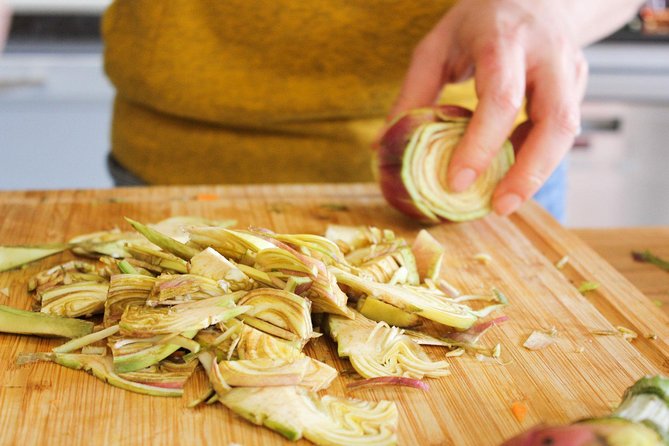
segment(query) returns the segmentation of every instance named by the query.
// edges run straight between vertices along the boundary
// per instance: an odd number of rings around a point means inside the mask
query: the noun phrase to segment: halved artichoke
[[[441,220],[461,221],[479,218],[490,212],[492,194],[497,184],[506,173],[514,161],[514,152],[510,142],[506,142],[488,167],[467,190],[459,193],[451,193],[447,185],[447,168],[453,152],[464,133],[471,114],[469,110],[455,106],[435,106],[437,107],[413,110],[397,118],[382,137],[377,156],[380,187],[387,201],[398,210],[416,219],[437,222]]]

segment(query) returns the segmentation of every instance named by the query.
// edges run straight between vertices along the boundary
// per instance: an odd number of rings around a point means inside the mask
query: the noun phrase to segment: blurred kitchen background
[[[14,16],[9,40],[0,64],[0,189],[107,188],[113,184],[105,166],[113,91],[103,73],[99,29],[100,16],[109,0],[9,0]],[[583,132],[570,156],[567,226],[591,227],[669,224],[669,0],[648,1],[637,18],[611,37],[587,49],[586,54],[590,64],[590,79],[583,111]]]

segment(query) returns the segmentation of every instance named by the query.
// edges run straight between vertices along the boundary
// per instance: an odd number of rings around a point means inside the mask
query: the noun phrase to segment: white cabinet
[[[609,101],[605,102],[588,102],[583,107],[584,133],[579,139],[585,145],[575,147],[570,154],[570,166],[568,176],[568,199],[566,225],[574,227],[595,227],[669,224],[669,105],[655,104],[636,104]]]
[[[0,61],[0,189],[100,188],[113,186],[105,166],[106,155],[109,149],[109,130],[113,92],[102,71],[101,56],[97,54],[5,54]]]

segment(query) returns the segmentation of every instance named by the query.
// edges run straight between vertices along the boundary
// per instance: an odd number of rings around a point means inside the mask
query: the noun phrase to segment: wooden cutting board
[[[493,445],[538,423],[564,423],[580,418],[606,414],[617,404],[624,389],[644,374],[668,373],[667,318],[636,289],[577,238],[561,227],[537,206],[530,203],[510,220],[491,216],[473,223],[437,225],[429,229],[447,248],[443,276],[464,291],[477,292],[498,286],[512,302],[504,313],[511,319],[485,335],[485,344],[502,344],[501,363],[481,362],[470,356],[450,359],[452,375],[430,382],[430,392],[401,388],[362,389],[348,395],[366,399],[389,399],[397,402],[400,414],[398,441],[403,445]],[[44,362],[16,367],[17,354],[49,350],[60,341],[0,334],[0,444],[104,445],[159,444],[277,445],[287,443],[279,435],[238,418],[221,405],[190,409],[185,405],[204,386],[201,374],[188,383],[184,400],[139,395],[111,387],[86,374]],[[250,225],[267,227],[279,232],[323,232],[328,223],[387,227],[412,240],[421,226],[404,218],[386,205],[374,187],[369,185],[297,186],[128,188],[115,190],[0,193],[0,244],[30,244],[65,241],[78,234],[121,226],[125,230],[124,215],[143,221],[156,221],[172,215],[198,215],[219,219],[236,218],[239,227]],[[25,284],[29,276],[68,257],[62,254],[21,270],[0,274],[0,290],[8,288],[10,298],[0,297],[0,303],[22,308],[31,307]],[[533,330],[552,327],[558,329],[558,343],[540,351],[528,351],[521,345]],[[347,361],[336,358],[333,342],[318,338],[310,348],[310,353],[342,370],[351,369]],[[632,343],[618,336],[594,336],[593,331],[612,330],[621,325],[640,334]],[[511,415],[510,406],[520,400],[529,410],[522,424]],[[326,393],[347,396],[345,385],[353,378],[342,376]],[[600,288],[583,296],[576,289],[585,280],[599,282]],[[476,261],[473,256],[484,251],[494,259],[486,265]],[[567,254],[571,261],[560,271],[553,263]],[[429,354],[440,359],[446,351],[431,347]]]

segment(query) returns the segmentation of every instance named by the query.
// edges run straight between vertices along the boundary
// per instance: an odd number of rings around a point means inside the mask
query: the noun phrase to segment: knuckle
[[[486,144],[482,141],[476,140],[474,141],[470,141],[469,146],[469,155],[470,153],[469,162],[476,171],[480,173],[494,156],[496,151],[490,144]]]
[[[587,77],[589,73],[589,64],[583,53],[579,51],[576,58],[576,73],[577,79],[581,79]]]
[[[502,86],[497,90],[490,93],[490,100],[503,114],[516,114],[522,103],[522,94],[518,94],[511,88],[506,88]]]
[[[547,118],[548,123],[555,128],[562,134],[570,136],[576,135],[580,130],[580,114],[577,107],[569,106],[555,107],[549,114]]]
[[[539,190],[548,177],[549,176],[542,172],[534,171],[520,171],[517,176],[517,180],[519,185],[518,192],[522,199],[527,200],[538,190]]]
[[[418,60],[433,56],[438,47],[437,46],[435,40],[431,34],[427,34],[414,48],[412,54],[412,60]]]

